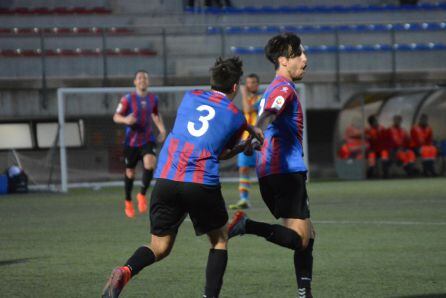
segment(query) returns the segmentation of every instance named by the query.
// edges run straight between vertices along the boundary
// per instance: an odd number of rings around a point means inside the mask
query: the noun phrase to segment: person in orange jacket
[[[436,176],[435,165],[435,160],[437,156],[438,151],[433,142],[433,132],[431,128],[428,123],[428,116],[425,114],[421,114],[418,124],[414,125],[411,129],[411,147],[417,155],[421,157],[422,161],[423,173],[426,176]]]
[[[396,155],[397,163],[399,163],[403,168],[406,173],[409,177],[417,176],[419,173],[418,169],[416,169],[415,164],[416,160],[416,156],[413,150],[412,150],[408,148],[404,148],[404,149],[398,151]]]
[[[433,133],[431,128],[428,123],[428,116],[425,114],[421,114],[418,124],[413,125],[410,132],[411,136],[411,147],[415,152],[418,156],[421,155],[421,147],[425,145],[432,145],[433,141]]]
[[[367,177],[370,178],[377,176],[377,159],[380,158],[382,162],[385,162],[388,158],[387,159],[388,154],[385,147],[386,130],[383,126],[379,125],[376,115],[372,115],[368,117],[369,126],[365,132],[367,141],[369,145],[367,155],[368,162]]]
[[[349,126],[346,127],[344,134],[344,139],[345,143],[344,144],[345,148],[341,148],[341,151],[345,151],[348,152],[348,159],[363,159],[363,146],[367,146],[366,145],[363,140],[361,124],[359,119],[353,119]]]
[[[406,130],[401,127],[402,119],[401,115],[395,115],[393,118],[393,125],[387,129],[386,138],[389,151],[390,155],[390,159],[383,163],[383,174],[384,178],[388,178],[390,165],[395,161],[398,164],[403,165],[404,169],[408,175],[412,176],[412,166],[406,167],[404,166],[407,162],[405,157],[406,155],[405,151],[409,150],[410,144],[410,137]],[[407,169],[411,169],[408,173]]]
[[[422,160],[423,171],[423,175],[427,177],[432,176],[434,177],[438,175],[437,174],[435,168],[435,161],[438,154],[438,149],[432,144],[428,145],[425,145],[421,146],[420,153]]]

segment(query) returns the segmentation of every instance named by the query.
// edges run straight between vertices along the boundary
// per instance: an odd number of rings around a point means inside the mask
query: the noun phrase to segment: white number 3
[[[215,110],[211,107],[207,105],[202,105],[197,108],[198,111],[206,111],[209,113],[205,116],[200,116],[198,120],[202,123],[202,126],[198,129],[195,128],[195,123],[191,121],[188,122],[187,128],[189,132],[192,136],[199,137],[203,136],[207,131],[209,128],[209,121],[215,117]]]

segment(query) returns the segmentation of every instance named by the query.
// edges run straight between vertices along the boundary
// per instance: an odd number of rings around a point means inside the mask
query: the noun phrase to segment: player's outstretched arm
[[[219,159],[220,160],[226,160],[231,158],[244,151],[248,144],[248,142],[246,141],[241,141],[240,143],[236,145],[231,149],[226,149],[220,154]]]
[[[165,140],[166,136],[166,130],[161,116],[159,113],[157,114],[152,113],[152,119],[159,131],[159,136],[158,134],[157,140],[160,144],[161,143]]]
[[[113,121],[118,124],[131,125],[135,124],[136,122],[136,118],[132,115],[134,114],[130,114],[126,116],[124,116],[118,113],[115,113],[113,117]]]
[[[246,113],[255,112],[256,110],[249,102],[250,93],[247,90],[246,86],[242,85],[241,84],[240,89],[242,97],[242,104],[243,112]]]

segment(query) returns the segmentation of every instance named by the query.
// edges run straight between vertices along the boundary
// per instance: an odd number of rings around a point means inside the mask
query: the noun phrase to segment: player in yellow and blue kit
[[[241,86],[240,88],[242,95],[242,105],[244,114],[248,124],[251,125],[256,125],[258,109],[261,96],[258,92],[259,86],[259,79],[258,75],[253,73],[246,77],[245,86]],[[239,170],[239,186],[240,200],[235,204],[228,205],[230,209],[246,209],[250,207],[249,197],[249,193],[251,185],[250,180],[250,169],[254,169],[256,165],[256,154],[249,156],[242,152],[238,156],[237,162]],[[249,134],[246,131],[242,138],[244,140],[248,139]]]

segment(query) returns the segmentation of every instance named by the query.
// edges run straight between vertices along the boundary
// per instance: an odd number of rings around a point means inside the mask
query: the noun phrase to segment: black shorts
[[[305,219],[310,218],[309,201],[306,188],[306,173],[288,173],[286,174],[276,174],[263,177],[259,179],[259,185],[261,194],[264,201],[270,211],[276,218],[290,218]]]
[[[140,147],[135,147],[125,146],[124,151],[124,159],[126,167],[127,168],[131,168],[131,169],[135,168],[139,160],[142,160],[145,155],[148,154],[156,155],[156,144],[152,142],[149,142]]]
[[[189,214],[195,230],[196,235],[201,235],[222,227],[228,222],[228,215],[222,194],[220,185],[212,186],[194,183],[180,182],[157,178],[151,197],[150,208],[151,233],[158,236],[164,236],[170,234],[176,234],[185,217]]]

